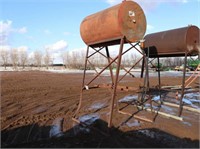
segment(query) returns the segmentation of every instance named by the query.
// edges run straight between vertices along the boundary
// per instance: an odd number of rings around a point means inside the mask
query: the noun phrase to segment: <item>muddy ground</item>
[[[57,148],[70,147],[123,147],[145,147],[149,148],[158,147],[182,148],[186,147],[199,148],[199,113],[189,111],[184,109],[182,113],[183,121],[172,119],[142,110],[138,110],[135,106],[126,106],[128,103],[120,102],[115,106],[112,129],[107,127],[107,121],[109,117],[109,107],[111,94],[111,90],[102,88],[94,89],[90,89],[83,94],[83,104],[81,110],[77,115],[78,119],[85,123],[79,124],[72,121],[72,117],[76,110],[79,102],[82,78],[82,73],[57,73],[33,71],[27,72],[1,72],[1,147],[16,147],[20,148],[35,147],[44,148],[53,147]],[[182,78],[175,76],[166,77],[161,77],[161,86],[172,85],[176,85],[181,84]],[[143,84],[143,80],[138,78],[126,77],[119,85],[138,87]],[[191,95],[187,98],[192,104],[186,102],[187,106],[199,109],[199,92]],[[162,90],[162,100],[176,103],[180,102],[175,99],[175,92]],[[128,91],[119,91],[117,95],[117,100],[121,99],[120,101],[136,97],[138,94]],[[116,107],[140,117],[153,121],[153,123],[140,120],[127,115],[122,115],[117,112]],[[178,115],[179,109],[163,105],[159,110],[166,113],[174,115]],[[105,76],[100,78],[92,84],[106,83],[111,82],[110,77]],[[150,78],[150,87],[155,89],[158,82],[157,77]],[[150,93],[152,98],[157,98],[159,92],[152,89]],[[190,86],[198,89],[198,80]],[[87,74],[87,82],[95,75],[93,74]],[[149,106],[149,103],[145,103],[145,106]],[[154,107],[158,108],[155,103]]]

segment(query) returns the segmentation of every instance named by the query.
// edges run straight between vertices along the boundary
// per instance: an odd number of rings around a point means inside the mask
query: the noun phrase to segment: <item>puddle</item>
[[[119,100],[119,102],[129,102],[133,101],[138,100],[138,95],[128,95],[130,96],[125,96],[125,97]]]
[[[59,137],[63,135],[62,128],[63,118],[56,118],[53,122],[53,123],[50,130],[49,135],[51,137]]]

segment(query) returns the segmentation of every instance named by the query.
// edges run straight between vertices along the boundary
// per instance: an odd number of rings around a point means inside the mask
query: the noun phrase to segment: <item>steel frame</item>
[[[176,97],[175,98],[180,101],[179,104],[179,111],[178,116],[180,117],[182,113],[183,106],[183,102],[182,102],[185,92],[185,87],[189,86],[185,83],[187,83],[187,79],[185,82],[186,71],[187,59],[188,54],[189,53],[185,52],[184,63],[183,75],[182,79],[181,92],[181,96],[179,100],[178,94],[179,94],[177,90],[176,95]],[[160,68],[158,67],[158,79],[159,89],[159,94],[161,100],[161,81]],[[141,71],[141,78],[143,77],[144,67],[144,59],[143,61]],[[159,58],[159,54],[157,57],[152,57],[154,58],[153,61],[156,58],[157,58],[157,62],[159,67],[160,63]],[[149,47],[147,50],[147,57],[149,57]],[[152,61],[148,61],[148,63],[151,63]],[[195,77],[191,82],[197,78]],[[161,105],[163,103],[162,99],[161,101]],[[146,68],[147,70],[149,69],[147,68]],[[147,65],[146,67],[148,67]]]
[[[76,122],[80,123],[77,116],[81,108],[83,100],[83,94],[84,90],[87,90],[91,88],[97,88],[102,87],[106,88],[111,89],[111,98],[109,106],[109,111],[108,128],[112,127],[113,116],[113,112],[114,108],[117,108],[118,113],[125,114],[133,117],[139,120],[142,120],[148,122],[152,122],[156,119],[152,120],[148,119],[137,116],[137,115],[122,111],[123,108],[119,109],[119,104],[116,100],[117,89],[120,88],[119,84],[122,79],[128,74],[134,77],[134,76],[131,72],[132,69],[142,60],[141,77],[142,79],[144,74],[144,69],[145,71],[144,81],[142,89],[142,91],[140,91],[141,95],[138,99],[139,103],[140,104],[135,106],[142,106],[142,110],[143,109],[144,103],[148,101],[150,102],[151,108],[151,112],[152,110],[152,101],[149,90],[149,75],[148,64],[152,62],[150,61],[149,60],[149,47],[146,54],[144,48],[143,41],[139,41],[134,44],[130,43],[131,42],[126,41],[125,37],[122,37],[120,41],[119,53],[118,54],[115,58],[111,58],[109,52],[108,45],[97,47],[90,46],[88,45],[85,59],[85,63],[83,76],[82,85],[80,93],[80,97],[78,107],[72,119]],[[105,58],[106,58],[108,63],[99,73],[94,67],[96,74],[91,80],[86,83],[86,73],[87,69],[86,69],[88,64],[92,65],[92,64],[89,59],[97,53],[101,55]],[[121,65],[122,56],[128,52],[133,48],[139,52],[142,56],[128,71],[124,66]],[[112,83],[107,85],[103,84],[99,84],[92,87],[92,86],[89,85],[96,80],[107,68],[109,68],[111,80]],[[178,115],[180,118],[182,111],[183,107],[183,103],[182,100],[184,96],[185,90],[185,86],[186,80],[185,82],[186,66],[188,53],[185,53],[184,64],[183,76],[182,81],[180,102],[179,105],[179,111]],[[160,98],[161,99],[161,80],[160,69],[158,66],[158,82],[159,88],[158,87]],[[116,70],[116,74],[114,75],[112,68],[112,67],[113,62],[117,64]],[[132,90],[136,91],[136,89],[129,87],[121,87],[121,89],[122,90]],[[124,51],[124,44],[128,42],[131,46],[131,47]],[[126,73],[120,78],[119,74],[120,72],[120,68],[122,68]],[[158,65],[159,67],[160,66],[160,62],[159,57],[158,55],[157,58]],[[89,53],[90,49],[94,50],[94,53],[90,54]],[[141,48],[141,51],[136,47],[138,44]],[[105,49],[106,54],[102,53],[103,48],[104,49]],[[158,104],[160,105],[164,102],[161,100],[161,103]],[[116,103],[116,107],[114,106]],[[130,105],[129,103],[127,106]],[[95,49],[98,48],[100,49]]]
[[[116,98],[117,90],[120,86],[118,85],[123,78],[128,74],[134,77],[134,76],[131,72],[132,69],[146,56],[144,50],[140,51],[136,46],[140,46],[142,50],[143,48],[143,42],[145,41],[139,41],[134,44],[131,43],[126,40],[125,37],[122,37],[120,41],[119,53],[118,54],[115,58],[111,58],[110,55],[109,50],[107,45],[103,47],[97,47],[99,48],[98,50],[92,46],[88,46],[87,49],[85,60],[85,63],[83,75],[82,85],[80,93],[80,97],[78,107],[72,119],[76,122],[79,122],[78,117],[79,116],[77,116],[82,106],[83,98],[83,94],[84,90],[90,89],[89,85],[93,82],[108,68],[109,68],[111,80],[112,81],[111,85],[105,85],[105,87],[111,89],[111,98],[109,106],[109,113],[108,126],[109,128],[112,127],[113,113],[113,111],[115,107],[114,105],[116,104],[117,110],[119,113],[123,113],[118,109],[118,102],[116,102]],[[106,58],[107,58],[108,63],[99,73],[95,68],[96,75],[90,81],[86,82],[86,70],[88,63],[91,64],[90,60],[88,59],[98,53],[101,55]],[[128,70],[123,66],[121,64],[122,56],[128,52],[133,48],[142,54],[142,58],[141,58]],[[111,64],[115,63],[117,64],[116,69],[116,74],[114,75]],[[120,68],[122,68],[126,73],[120,78],[119,74],[120,72]],[[128,42],[131,47],[124,51],[124,44]],[[125,87],[125,89],[122,86],[123,90],[131,90],[134,89],[130,87]],[[91,54],[89,54],[89,50],[91,49],[95,51],[95,52]],[[105,54],[101,52],[105,47],[106,55]],[[101,87],[104,85],[97,85],[95,87]],[[136,117],[136,118],[141,119],[143,119],[137,116]],[[145,88],[143,89],[147,90],[147,88]],[[148,75],[148,72],[145,74]]]

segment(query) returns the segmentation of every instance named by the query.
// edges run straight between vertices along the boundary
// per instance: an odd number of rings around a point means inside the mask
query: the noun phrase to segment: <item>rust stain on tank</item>
[[[81,36],[84,42],[88,45],[94,45],[100,43],[104,44],[102,43],[110,42],[121,39],[123,37],[125,37],[127,41],[134,42],[143,39],[143,37],[146,31],[146,18],[142,9],[138,4],[132,1],[123,1],[122,3],[104,10],[89,16],[84,19],[81,24],[80,29]]]
[[[156,33],[149,34],[145,36],[145,49],[146,53],[147,51],[148,46],[149,48],[150,57],[154,57],[161,56],[165,57],[170,56],[184,56],[186,52],[187,53],[194,56],[197,55],[200,51],[200,47],[199,28],[196,26],[189,26],[185,27],[171,30],[164,31]]]

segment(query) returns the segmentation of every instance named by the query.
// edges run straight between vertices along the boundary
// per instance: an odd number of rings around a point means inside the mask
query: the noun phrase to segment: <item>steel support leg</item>
[[[87,66],[88,58],[89,51],[89,47],[88,45],[87,50],[85,60],[84,72],[83,77],[81,89],[80,94],[80,98],[78,107],[74,115],[74,117],[77,115],[80,109],[82,104],[83,94],[84,87],[85,83],[85,79]]]
[[[139,77],[143,78],[144,69],[145,57],[143,57],[142,64],[141,72],[141,76]]]
[[[142,94],[140,101],[141,99],[141,103],[144,103],[144,99],[146,95],[147,91],[149,91],[149,75],[148,66],[148,62],[149,50],[148,48],[148,52],[146,56],[145,52],[142,53],[145,55],[143,61],[144,59],[144,64],[142,65],[145,65],[141,67],[143,67],[143,70],[145,66],[145,71],[146,69],[145,73],[144,82]],[[143,72],[141,73],[143,74]],[[143,75],[141,76],[143,77]]]
[[[161,98],[161,84],[160,71],[160,61],[158,56],[157,60],[158,64],[158,77],[159,91],[160,100],[162,103]]]
[[[109,118],[108,125],[109,129],[112,125],[112,121],[113,113],[114,106],[116,95],[116,91],[118,83],[118,79],[120,70],[121,61],[123,49],[124,41],[124,36],[121,40],[119,52],[118,57],[118,59],[116,73],[114,85],[113,90],[111,101],[110,106],[110,113]]]
[[[109,65],[111,62],[109,51],[107,46],[104,48],[106,49],[106,53]],[[112,86],[114,84],[114,80],[112,68],[112,65],[109,66],[110,72],[112,82]]]
[[[184,66],[183,74],[182,83],[182,88],[180,101],[179,108],[179,116],[181,116],[182,112],[182,107],[183,109],[182,105],[183,106],[182,100],[184,95],[185,87],[185,76],[186,72],[187,58],[187,53],[185,53]]]

